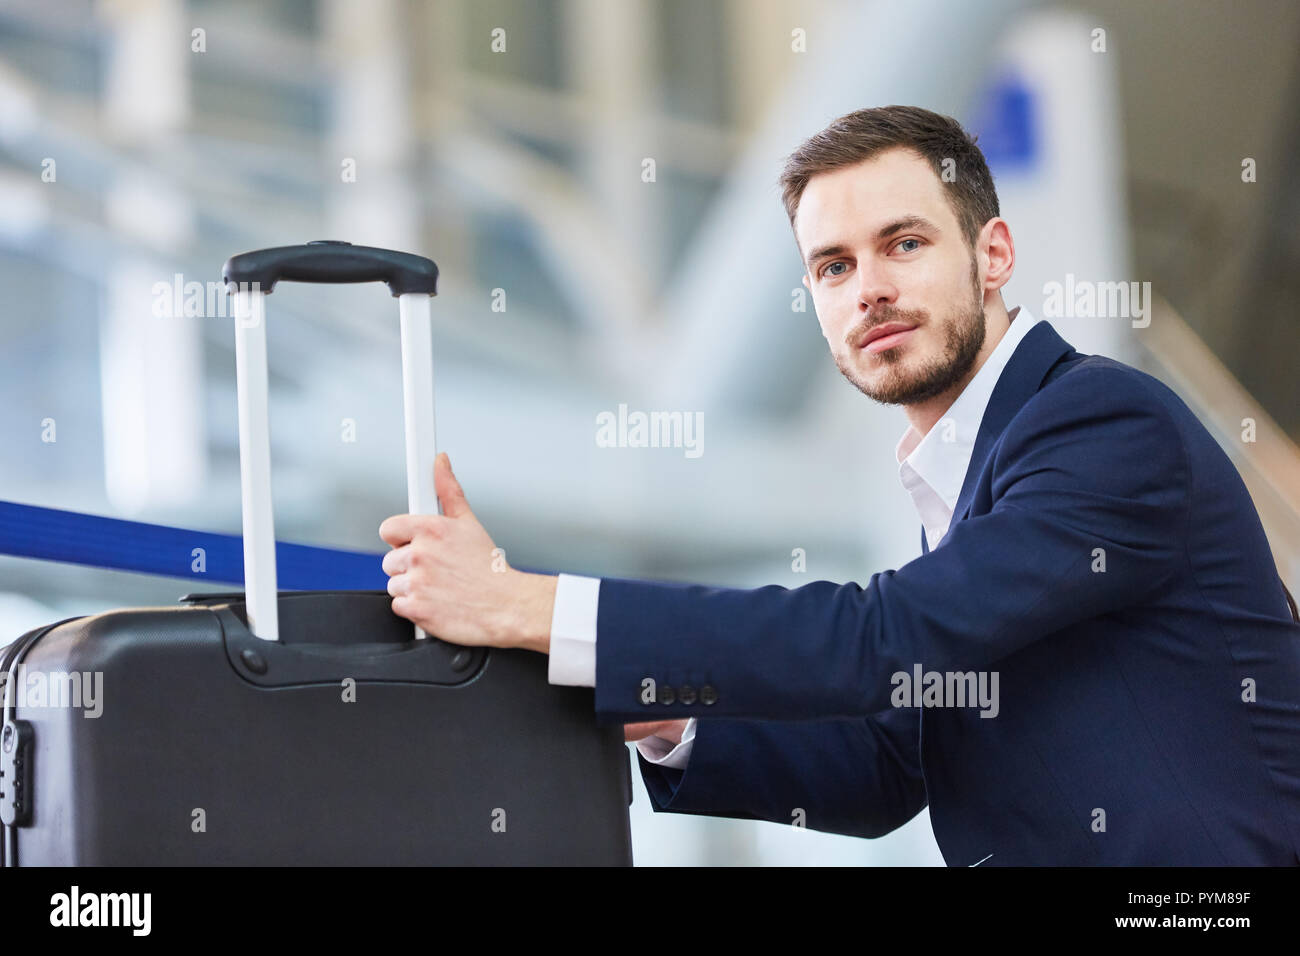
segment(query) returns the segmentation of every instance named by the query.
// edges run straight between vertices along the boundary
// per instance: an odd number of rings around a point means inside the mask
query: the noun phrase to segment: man
[[[474,517],[444,455],[434,472],[445,515],[391,517],[381,526],[394,611],[453,643],[529,648],[550,654],[550,682],[594,686],[597,716],[628,723],[656,809],[770,820],[868,837],[892,831],[929,804],[935,836],[948,864],[1297,864],[1300,860],[1300,632],[1249,494],[1224,453],[1176,395],[1153,378],[1105,357],[1081,355],[1023,307],[1007,312],[1000,291],[1014,271],[1015,249],[983,157],[956,121],[917,108],[890,107],[849,113],[799,147],[782,173],[784,199],[824,335],[842,375],[875,401],[903,405],[910,425],[896,449],[899,473],[922,518],[922,557],[858,583],[741,589],[491,571],[492,539]]]

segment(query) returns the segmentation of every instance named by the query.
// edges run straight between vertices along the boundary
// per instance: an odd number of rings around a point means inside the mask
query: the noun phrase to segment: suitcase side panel
[[[542,654],[493,651],[471,682],[458,687],[356,680],[353,694],[344,693],[348,649],[333,643],[327,650],[339,667],[333,682],[268,688],[246,680],[231,663],[221,621],[212,609],[199,607],[114,612],[63,625],[37,644],[27,656],[31,669],[102,674],[101,713],[91,718],[72,708],[30,708],[22,715],[35,726],[36,790],[32,826],[17,829],[18,862],[80,865],[365,864],[465,864],[572,863],[624,865],[630,862],[628,757],[618,727],[597,728],[591,690],[549,686]]]

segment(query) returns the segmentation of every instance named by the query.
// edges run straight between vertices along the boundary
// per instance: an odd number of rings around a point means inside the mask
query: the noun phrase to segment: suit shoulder
[[[1103,499],[1144,501],[1151,505],[1148,519],[1168,521],[1175,528],[1183,519],[1191,488],[1191,465],[1185,429],[1171,403],[1182,404],[1174,393],[1152,376],[1108,357],[1076,354],[1063,362],[1070,367],[1061,372],[1058,366],[1011,420],[995,445],[991,464],[996,493],[1028,477],[1045,489],[1083,491],[1094,504]]]
[[[1091,470],[1107,469],[1131,476],[1133,482],[1142,482],[1144,475],[1157,474],[1182,484],[1190,473],[1192,437],[1202,426],[1176,393],[1153,376],[1106,356],[1075,354],[1050,371],[1044,384],[1029,398],[1008,425],[1000,442],[998,461],[1004,465],[1036,459],[1038,454],[1080,455]]]
[[[1054,368],[1038,391],[1026,403],[1020,414],[1058,416],[1071,418],[1103,416],[1154,416],[1161,419],[1175,431],[1194,419],[1193,413],[1173,390],[1154,376],[1114,359],[1100,355],[1080,355],[1076,352],[1073,359],[1067,359]]]

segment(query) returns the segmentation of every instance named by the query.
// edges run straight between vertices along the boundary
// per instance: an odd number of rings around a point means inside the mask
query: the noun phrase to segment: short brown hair
[[[973,138],[952,118],[914,106],[889,106],[859,110],[842,116],[808,140],[789,156],[779,180],[782,198],[793,229],[803,190],[814,175],[854,165],[891,148],[909,148],[927,160],[942,183],[968,245],[972,248],[983,225],[1000,214],[996,190],[984,157]],[[945,182],[943,161],[952,160],[956,178]]]

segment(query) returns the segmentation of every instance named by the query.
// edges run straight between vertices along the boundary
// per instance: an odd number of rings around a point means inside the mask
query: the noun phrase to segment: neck
[[[924,401],[904,406],[905,413],[912,427],[923,437],[940,420],[984,364],[1008,330],[1011,319],[999,294],[993,302],[985,304],[985,340],[971,368],[963,377],[944,392]]]

